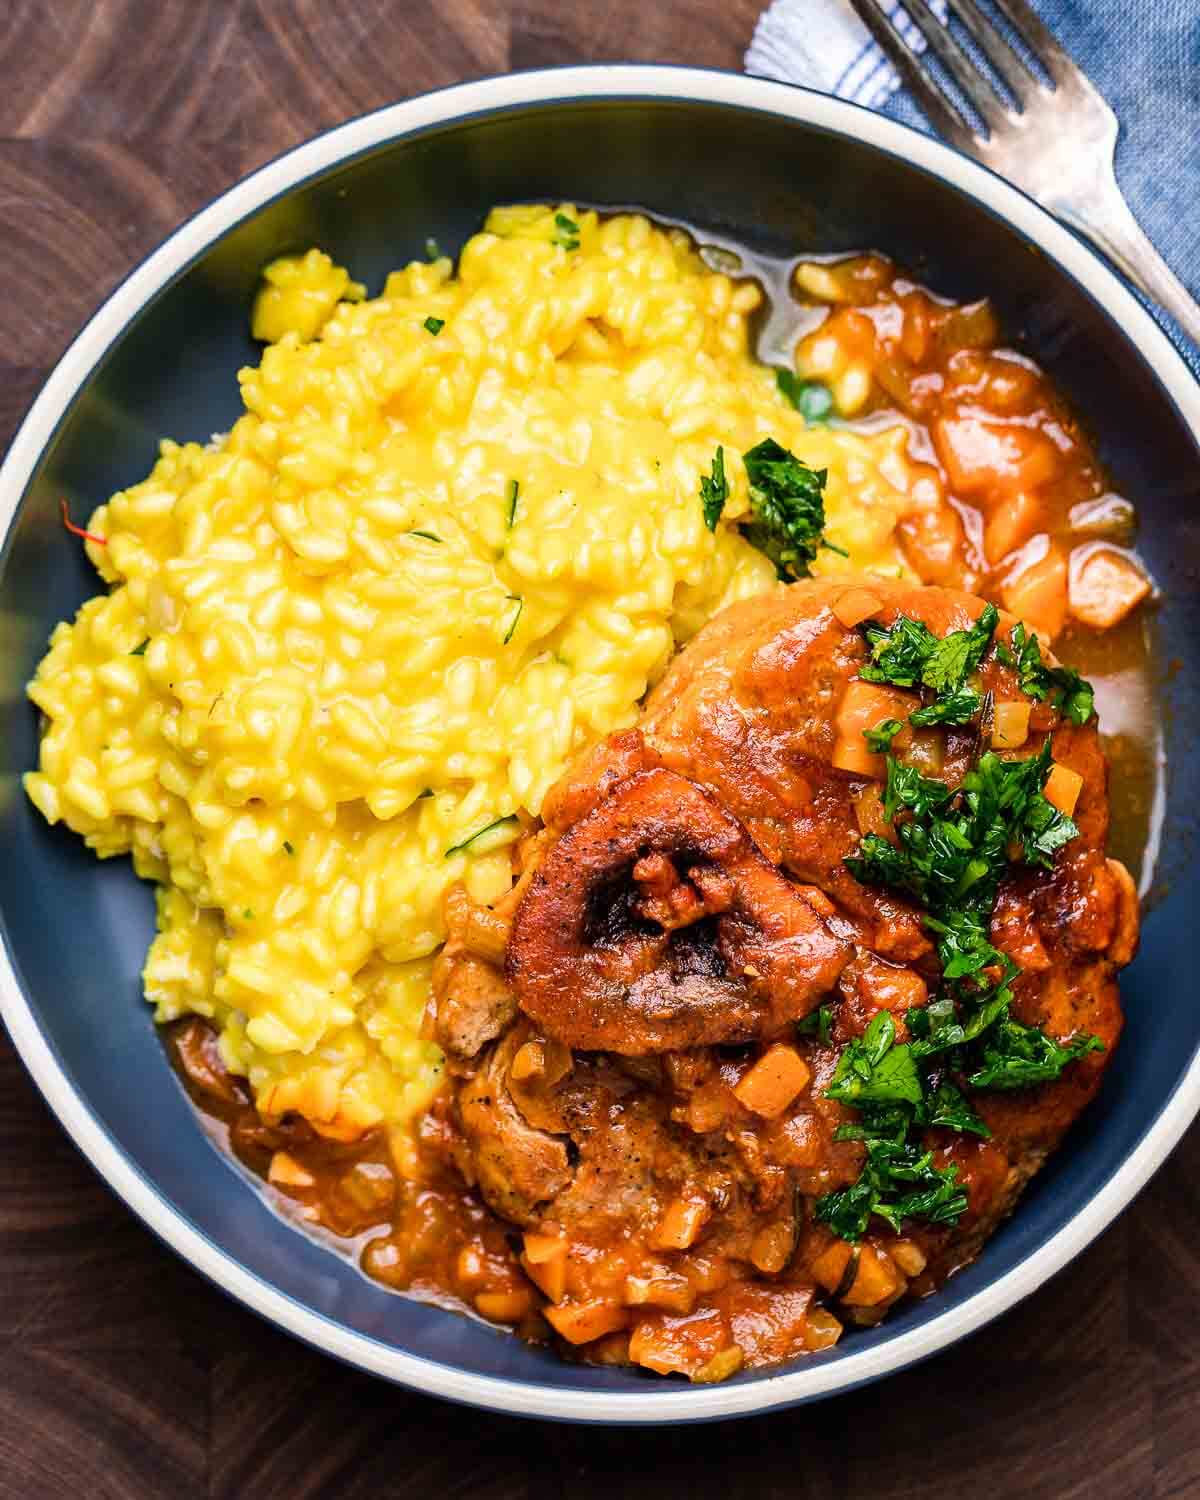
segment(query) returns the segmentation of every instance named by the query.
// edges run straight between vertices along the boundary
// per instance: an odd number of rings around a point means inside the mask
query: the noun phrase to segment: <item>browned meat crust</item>
[[[634,1055],[777,1035],[789,1021],[799,1021],[833,986],[851,954],[848,943],[834,934],[797,888],[757,851],[742,827],[692,782],[661,768],[630,775],[564,834],[547,855],[514,919],[506,967],[526,1014],[567,1046]]]
[[[1122,1030],[1116,973],[1136,946],[1137,900],[1126,871],[1105,857],[1107,777],[1095,724],[1075,726],[1044,705],[1034,706],[1029,754],[1049,735],[1054,759],[1082,778],[1074,838],[1049,871],[1016,866],[1001,884],[992,941],[1021,964],[1012,1012],[1059,1040],[1093,1032],[1107,1049],[1074,1062],[1053,1085],[974,1097],[991,1139],[930,1129],[925,1140],[939,1164],[956,1162],[970,1205],[956,1228],[873,1234],[853,1251],[812,1218],[812,1199],[857,1178],[864,1150],[833,1133],[851,1114],[824,1096],[841,1048],[885,1008],[904,1039],[906,1013],[927,1003],[939,966],[918,909],[893,894],[858,884],[843,863],[859,844],[859,804],[872,780],[832,766],[838,704],[865,657],[861,634],[840,624],[834,606],[851,585],[815,579],[725,610],[677,659],[649,700],[640,725],[598,746],[563,778],[543,809],[549,834],[514,915],[505,973],[523,1015],[498,1045],[461,1065],[458,1149],[496,1210],[535,1232],[538,1257],[565,1245],[552,1278],[530,1248],[526,1267],[551,1298],[545,1314],[564,1337],[595,1351],[696,1374],[730,1342],[732,1325],[769,1292],[814,1287],[855,1321],[875,1321],[904,1291],[925,1292],[973,1256],[1094,1093]],[[984,603],[968,594],[873,581],[884,625],[903,612],[942,636],[973,623]],[[972,732],[948,731],[942,777],[955,786],[977,752]],[[819,1346],[820,1318],[809,1298],[799,1325],[769,1344],[777,1352]],[[832,1008],[832,1038],[796,1037],[793,1023],[821,1002]],[[981,683],[1000,700],[1018,698],[1015,673],[991,660]],[[763,1107],[756,1068],[788,1072],[778,1107]],[[689,1343],[672,1318],[710,1329]]]

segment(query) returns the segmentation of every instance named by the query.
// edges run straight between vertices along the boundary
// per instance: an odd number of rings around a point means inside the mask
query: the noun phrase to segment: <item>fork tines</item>
[[[992,135],[1012,122],[1015,109],[1022,112],[1038,93],[1047,93],[1045,86],[974,0],[947,0],[952,11],[1012,96],[1011,104],[935,15],[927,0],[904,0],[904,7],[938,61]],[[947,96],[932,73],[905,42],[880,0],[852,0],[855,10],[898,71],[903,82],[938,131],[963,149],[977,146],[981,138],[959,107]],[[999,11],[1053,81],[1060,85],[1077,70],[1064,50],[1025,0],[994,0]]]

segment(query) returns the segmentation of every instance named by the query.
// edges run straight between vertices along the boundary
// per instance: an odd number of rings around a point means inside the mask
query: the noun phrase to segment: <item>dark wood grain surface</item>
[[[1071,1268],[991,1329],[906,1375],[808,1410],[704,1428],[604,1432],[479,1415],[374,1382],[299,1346],[230,1303],[156,1242],[74,1153],[3,1039],[0,1043],[0,1498],[116,1497],[120,1500],[306,1500],[310,1497],[503,1500],[589,1500],[592,1496],[933,1500],[1200,1496],[1200,1132],[1194,1131],[1135,1206]],[[0,0],[0,440],[6,438],[71,334],[125,272],[186,215],[273,154],[347,117],[432,86],[517,67],[626,58],[739,67],[761,0],[269,0]]]

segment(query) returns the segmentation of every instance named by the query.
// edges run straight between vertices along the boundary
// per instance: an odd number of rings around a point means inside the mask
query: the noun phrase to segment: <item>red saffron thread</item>
[[[70,533],[100,546],[107,545],[107,539],[80,527],[73,523],[70,518],[67,500],[61,497],[60,502],[63,524]]]

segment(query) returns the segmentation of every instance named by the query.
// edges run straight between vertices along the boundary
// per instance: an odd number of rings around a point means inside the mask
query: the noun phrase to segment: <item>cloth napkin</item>
[[[1039,14],[1116,111],[1121,127],[1117,153],[1117,177],[1135,216],[1182,282],[1200,300],[1200,235],[1196,221],[1200,195],[1200,0],[1036,0]],[[847,0],[774,0],[759,21],[744,63],[749,73],[816,88],[877,110],[935,135]],[[1200,353],[1164,315],[1150,307],[1193,370],[1200,377]],[[897,0],[885,0],[885,6],[915,50],[924,51],[923,40]],[[945,0],[932,0],[933,8],[945,19]]]

